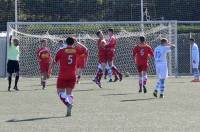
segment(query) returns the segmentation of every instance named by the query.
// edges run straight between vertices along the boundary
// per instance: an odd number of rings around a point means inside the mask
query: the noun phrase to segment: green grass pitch
[[[104,81],[102,89],[98,88],[90,79],[85,79],[81,81],[81,84],[78,84],[74,91],[75,101],[71,117],[64,117],[66,112],[64,105],[62,103],[57,96],[55,87],[56,79],[52,79],[48,80],[48,86],[46,90],[41,90],[41,86],[39,86],[40,80],[36,78],[21,78],[19,84],[20,92],[7,92],[7,80],[3,79],[0,79],[0,132],[200,132],[200,83],[191,83],[192,77],[181,77],[177,78],[171,77],[166,82],[166,90],[164,99],[155,99],[152,94],[156,79],[152,77],[148,82],[148,94],[138,94],[137,79],[134,77],[127,77],[122,82],[110,83]]]

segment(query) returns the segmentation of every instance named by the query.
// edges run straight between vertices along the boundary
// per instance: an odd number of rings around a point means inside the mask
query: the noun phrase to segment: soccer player
[[[194,76],[194,80],[191,81],[194,82],[200,82],[199,77],[199,68],[198,70],[199,66],[199,49],[196,43],[195,44],[195,40],[192,38],[190,38],[190,43],[192,47],[192,67]]]
[[[109,77],[109,82],[112,82],[112,71],[107,62],[104,73],[104,78],[106,81],[107,77],[108,75]],[[103,71],[103,69],[101,64],[98,64],[97,71],[100,69]],[[95,79],[92,80],[95,81]]]
[[[67,108],[67,112],[66,116],[71,116],[71,112],[73,104],[73,97],[72,92],[75,86],[76,82],[77,61],[77,56],[83,55],[82,54],[78,47],[73,46],[74,44],[74,40],[72,37],[68,37],[66,40],[67,47],[63,49],[61,49],[56,53],[55,60],[56,63],[59,63],[59,72],[57,80],[57,91],[58,95],[63,103],[65,104]]]
[[[79,83],[79,81],[82,75],[83,70],[86,68],[88,59],[88,50],[86,46],[85,45],[85,41],[83,40],[82,39],[81,43],[77,42],[75,38],[75,43],[77,43],[77,48],[78,48],[84,53],[82,54],[81,55],[77,57],[77,69],[78,67],[77,72],[77,83]]]
[[[106,58],[108,62],[110,69],[111,67],[112,72],[115,77],[114,82],[116,82],[118,80],[122,81],[122,75],[115,65],[114,66],[113,62],[115,58],[116,42],[117,44],[116,39],[116,37],[115,37],[113,29],[108,29],[109,40],[108,41],[106,45],[105,44],[106,52]]]
[[[106,42],[103,35],[102,31],[98,31],[96,34],[99,39],[97,41],[98,52],[99,64],[101,64],[102,68],[98,68],[96,76],[94,81],[95,81],[97,85],[101,88],[102,88],[101,85],[101,79],[103,75],[103,71],[104,71],[107,60],[106,59],[106,52],[105,45],[106,47]]]
[[[155,48],[154,53],[155,62],[156,68],[156,73],[159,80],[158,80],[157,84],[153,93],[153,94],[156,98],[159,91],[160,94],[160,98],[164,98],[165,81],[168,76],[168,72],[167,59],[167,53],[171,52],[171,48],[175,46],[170,44],[169,44],[168,40],[164,38],[162,39],[161,40],[161,44],[157,47]]]
[[[42,89],[45,89],[46,85],[46,81],[50,76],[52,68],[52,64],[53,60],[51,56],[50,50],[47,46],[47,39],[43,39],[39,42],[41,43],[41,47],[37,52],[37,57],[39,62],[41,77],[41,81]]]
[[[152,49],[145,40],[145,37],[144,36],[140,36],[140,43],[136,46],[134,47],[132,51],[133,51],[133,58],[135,58],[135,62],[137,66],[137,68],[139,75],[139,93],[141,93],[143,88],[143,92],[146,93],[147,91],[146,85],[148,77],[147,79],[148,62],[149,58],[149,57],[153,57],[153,51]]]
[[[59,49],[62,49],[66,47],[66,45],[62,39],[61,39],[58,41]]]
[[[9,45],[7,54],[8,58],[7,66],[8,80],[8,91],[10,92],[11,85],[12,79],[12,74],[15,73],[16,73],[15,80],[15,84],[13,89],[17,91],[19,91],[17,84],[18,84],[19,76],[19,58],[20,54],[19,45],[19,40],[15,38],[14,38],[12,42],[12,35],[10,38],[10,43]]]

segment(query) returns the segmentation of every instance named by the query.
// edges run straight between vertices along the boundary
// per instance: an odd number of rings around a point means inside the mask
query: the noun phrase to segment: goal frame
[[[22,25],[27,24],[25,25],[38,24],[42,25],[49,24],[55,24],[60,25],[58,24],[75,25],[82,25],[99,24],[137,24],[141,25],[146,24],[169,24],[169,26],[172,26],[170,25],[174,24],[176,25],[173,31],[169,30],[169,34],[170,36],[172,32],[176,34],[173,38],[174,39],[175,47],[178,47],[177,46],[177,21],[173,20],[166,21],[162,20],[163,21],[142,21],[144,22],[138,21],[104,21],[88,22],[7,22],[7,45],[8,47],[10,31],[9,25],[15,25],[16,31],[18,26],[18,25]],[[170,60],[169,62],[169,76],[178,76],[178,68],[177,51],[179,51],[175,48],[175,64],[174,72],[172,72],[172,65]],[[141,32],[143,31],[141,28]],[[7,61],[7,57],[6,55],[6,59]],[[171,29],[170,27],[168,28]],[[171,41],[170,39],[169,41]]]

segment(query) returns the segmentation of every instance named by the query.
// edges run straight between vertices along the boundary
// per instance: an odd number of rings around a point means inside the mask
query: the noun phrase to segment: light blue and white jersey
[[[192,48],[192,61],[196,61],[194,62],[199,63],[199,49],[196,43],[193,43]]]
[[[171,52],[171,46],[165,46],[159,45],[159,46],[155,48],[154,53],[155,63],[161,63],[159,62],[166,63],[167,63],[167,53]]]
[[[64,43],[58,48],[61,49],[68,47],[66,46],[68,45]]]

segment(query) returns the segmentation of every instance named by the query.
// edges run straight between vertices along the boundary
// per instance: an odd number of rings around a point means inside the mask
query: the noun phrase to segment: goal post
[[[39,41],[45,37],[48,41],[48,46],[51,50],[53,58],[59,49],[58,40],[63,39],[69,36],[76,36],[80,40],[85,40],[86,46],[89,50],[89,56],[88,65],[83,74],[84,75],[94,75],[98,64],[97,48],[96,43],[97,38],[95,34],[98,30],[102,30],[105,36],[105,39],[108,39],[107,28],[113,28],[117,39],[116,59],[114,63],[122,72],[128,72],[133,75],[137,74],[136,66],[134,63],[132,56],[132,50],[133,46],[137,44],[141,35],[145,36],[147,41],[153,49],[159,44],[162,37],[169,39],[171,43],[176,45],[177,33],[177,21],[144,21],[143,24],[144,26],[141,32],[141,21],[112,21],[110,22],[7,22],[7,28],[8,34],[12,33],[15,37],[19,39],[20,43],[21,56],[20,57],[20,75],[30,77],[39,76],[39,68],[36,56],[36,52],[39,47]],[[177,50],[173,50],[169,59],[170,63],[169,64],[170,75],[175,75],[176,71],[176,65],[177,60],[176,53]],[[154,61],[152,58],[149,63],[149,74],[155,75],[155,68]],[[53,75],[56,75],[58,71],[58,66],[56,66],[53,71]],[[17,30],[15,27],[17,24]]]

